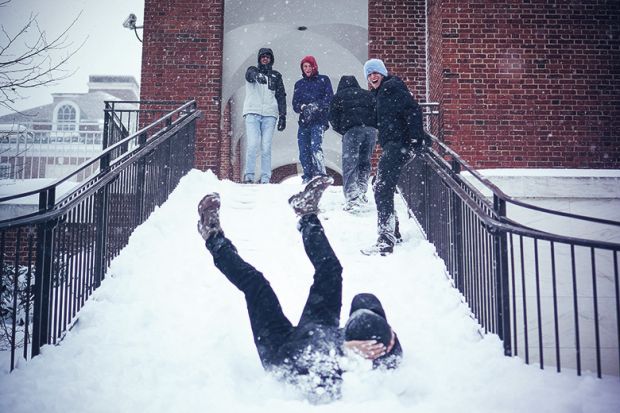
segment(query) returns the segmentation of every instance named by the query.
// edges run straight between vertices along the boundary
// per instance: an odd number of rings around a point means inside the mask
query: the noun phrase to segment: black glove
[[[318,104],[314,103],[305,104],[302,110],[303,123],[309,123],[313,122],[318,114],[319,110],[319,108]]]
[[[259,72],[256,76],[256,81],[261,84],[265,84],[267,83],[267,79],[266,76],[260,73]]]
[[[285,129],[286,125],[286,117],[285,115],[281,115],[278,120],[277,127],[278,131],[282,131]]]

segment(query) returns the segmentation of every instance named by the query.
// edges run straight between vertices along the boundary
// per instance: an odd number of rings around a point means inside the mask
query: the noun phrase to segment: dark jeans
[[[383,151],[378,163],[377,178],[374,187],[375,200],[377,207],[377,228],[379,237],[385,239],[393,244],[395,243],[396,239],[395,233],[396,219],[394,208],[394,196],[401,172],[403,167],[412,157],[409,150],[399,142],[388,141],[383,147]]]
[[[236,287],[244,293],[255,343],[262,363],[264,367],[277,366],[283,363],[278,352],[283,345],[290,345],[297,329],[303,329],[308,323],[329,328],[337,328],[339,323],[342,295],[342,267],[327,239],[319,219],[313,214],[300,219],[300,228],[306,253],[315,269],[314,281],[310,289],[306,303],[297,327],[293,326],[283,313],[278,298],[263,274],[247,263],[239,256],[231,241],[221,235],[212,236],[205,244],[213,256],[215,265]]]
[[[324,131],[322,124],[306,126],[300,125],[298,131],[298,137],[299,158],[303,171],[303,177],[304,182],[310,181],[313,177],[326,174],[324,155],[322,149],[322,143]]]

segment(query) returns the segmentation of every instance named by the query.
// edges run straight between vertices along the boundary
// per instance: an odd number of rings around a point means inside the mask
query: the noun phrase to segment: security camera
[[[132,29],[132,30],[136,28],[136,24],[137,18],[135,14],[131,13],[123,23],[123,27],[127,28],[128,29]]]

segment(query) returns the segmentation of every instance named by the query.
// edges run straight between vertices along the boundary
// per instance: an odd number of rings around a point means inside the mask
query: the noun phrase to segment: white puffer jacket
[[[243,109],[243,116],[250,113],[265,116],[272,116],[277,118],[279,115],[278,104],[275,95],[275,90],[270,90],[268,86],[271,82],[276,82],[277,80],[274,75],[271,76],[265,75],[273,78],[269,79],[267,83],[263,84],[257,82],[251,83],[246,80],[245,89],[246,92]]]

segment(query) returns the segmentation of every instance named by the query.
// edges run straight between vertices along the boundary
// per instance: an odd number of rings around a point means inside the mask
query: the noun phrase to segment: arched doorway
[[[274,68],[282,74],[287,94],[287,128],[282,132],[275,132],[272,147],[272,182],[278,182],[297,171],[298,156],[297,141],[297,115],[293,112],[291,104],[294,84],[301,76],[299,63],[305,55],[316,56],[320,73],[329,76],[335,93],[341,75],[355,75],[361,85],[365,84],[363,77],[363,65],[368,55],[368,2],[364,0],[345,0],[336,2],[328,0],[317,0],[312,2],[274,1],[249,2],[237,0],[226,0],[224,10],[224,40],[222,98],[224,103],[230,103],[231,159],[235,170],[244,170],[245,130],[242,111],[245,94],[245,72],[248,66],[257,64],[257,51],[262,47],[268,47],[273,50],[275,58]],[[341,183],[341,136],[330,129],[325,133],[323,147],[327,168],[337,181]]]

